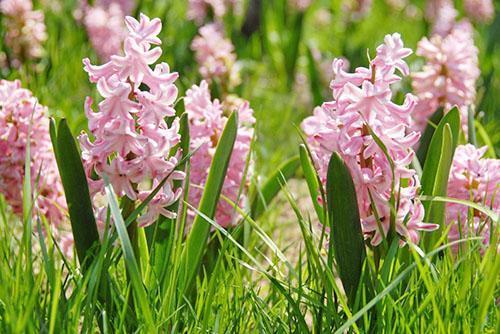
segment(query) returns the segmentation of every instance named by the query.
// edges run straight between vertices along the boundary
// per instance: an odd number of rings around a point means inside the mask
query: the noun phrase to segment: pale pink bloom
[[[249,106],[249,102],[233,96],[228,97],[222,104],[216,99],[212,100],[210,94],[207,81],[202,81],[199,86],[194,85],[186,92],[185,107],[189,117],[190,124],[191,150],[198,149],[191,158],[190,179],[191,189],[190,187],[189,200],[190,204],[197,208],[199,203],[217,144],[226,122],[229,114],[234,111],[238,111],[239,119],[238,133],[222,190],[222,195],[239,205],[244,204],[246,197],[247,183],[250,178],[248,174],[244,179],[248,156],[250,152],[250,146],[253,135],[253,125],[256,121],[253,117],[253,111]],[[215,216],[216,222],[223,227],[227,227],[235,223],[238,215],[234,207],[221,197]],[[191,211],[189,215],[194,216],[195,212]]]
[[[500,215],[500,202],[498,198],[500,187],[500,160],[482,158],[487,149],[486,146],[478,149],[472,145],[468,144],[466,145],[459,145],[456,149],[448,183],[448,197],[464,200],[471,201],[489,208]],[[454,203],[447,203],[447,223],[452,225],[448,238],[452,241],[474,236],[482,236],[484,245],[488,245],[490,241],[490,233],[496,230],[496,226],[497,222],[492,221],[484,214],[477,210],[468,208],[468,206]],[[455,246],[454,251],[458,251],[458,246]]]
[[[198,24],[202,24],[207,18],[211,14],[213,19],[218,20],[222,19],[225,14],[233,8],[236,4],[238,0],[189,0],[188,4],[188,8],[187,15],[188,19],[194,21]]]
[[[0,2],[0,13],[5,16],[4,21],[6,27],[5,40],[5,44],[11,49],[15,66],[19,65],[24,61],[30,59],[36,59],[42,57],[44,51],[43,44],[47,39],[46,28],[44,22],[44,16],[43,12],[33,9],[33,5],[31,0],[4,0]]]
[[[389,202],[392,189],[394,190],[396,201],[395,227],[398,234],[404,239],[417,243],[419,239],[419,231],[429,231],[438,227],[434,224],[423,223],[424,209],[417,196],[420,185],[415,171],[409,167],[414,155],[412,148],[421,135],[417,132],[410,131],[411,120],[410,115],[417,101],[413,95],[407,93],[403,106],[392,102],[392,85],[401,81],[400,75],[408,75],[408,66],[404,60],[412,51],[404,47],[399,33],[385,36],[384,43],[377,48],[377,56],[371,62],[369,68],[358,67],[353,73],[346,73],[343,59],[334,59],[333,64],[334,78],[330,84],[334,100],[315,108],[314,115],[305,119],[302,124],[323,184],[326,183],[327,168],[332,152],[339,152],[349,168],[357,191],[357,198],[363,232],[372,245],[379,245],[390,228],[391,207]],[[370,127],[384,144],[394,164],[393,170],[385,154],[370,134]],[[391,188],[393,172],[395,186]]]
[[[236,65],[236,56],[234,52],[234,47],[230,40],[224,37],[223,27],[217,23],[211,23],[204,26],[199,29],[199,35],[194,38],[191,45],[192,50],[195,52],[195,57],[199,67],[199,71],[201,75],[206,81],[210,82],[214,80],[219,80],[221,84],[232,86],[239,84],[239,76],[238,69]]]
[[[429,0],[427,3],[426,12],[425,12],[427,20],[432,23],[433,29],[432,28],[433,33],[438,35],[445,36],[451,31],[455,24],[456,17],[458,16],[458,12],[455,8],[452,0]]]
[[[311,4],[312,4],[313,0],[289,0],[288,2],[291,7],[301,12],[303,12],[308,9]]]
[[[429,118],[439,107],[443,107],[445,112],[449,110],[455,105],[460,108],[463,128],[467,129],[467,111],[469,106],[474,104],[476,96],[476,82],[480,74],[478,66],[478,49],[474,46],[472,26],[466,21],[462,21],[456,25],[446,37],[434,35],[429,39],[425,37],[418,43],[417,55],[425,58],[426,62],[421,71],[412,74],[412,85],[415,93],[419,99],[418,103],[413,113],[415,124],[415,129],[423,131]]]
[[[107,176],[119,196],[125,196],[132,200],[144,200],[165,177],[169,176],[168,180],[150,203],[145,214],[137,219],[141,226],[154,223],[160,215],[173,218],[176,214],[165,209],[179,199],[180,189],[173,189],[173,181],[183,178],[184,174],[174,170],[178,162],[177,157],[170,156],[170,152],[179,142],[179,122],[176,117],[168,127],[165,117],[175,117],[174,104],[177,98],[178,91],[174,83],[179,74],[171,73],[166,63],[156,64],[154,69],[150,68],[161,57],[162,49],[154,46],[162,44],[157,35],[161,32],[161,22],[158,18],[152,19],[141,13],[139,21],[131,17],[126,18],[126,26],[129,31],[125,39],[123,56],[111,55],[109,62],[99,66],[92,65],[88,59],[84,59],[84,68],[88,73],[91,82],[97,83],[97,90],[103,99],[99,104],[97,113],[92,110],[92,101],[89,97],[85,104],[85,113],[88,119],[89,129],[95,139],[92,143],[84,132],[79,138],[85,169],[89,179],[89,186],[93,196],[103,192],[102,176]],[[94,173],[101,179],[95,180],[91,177]],[[96,207],[97,212],[103,211]]]
[[[352,20],[358,20],[364,17],[371,11],[372,5],[373,0],[344,0],[342,3],[342,7],[344,12],[349,13]]]
[[[49,134],[49,122],[47,108],[41,105],[29,90],[21,88],[21,81],[12,81],[0,80],[0,191],[16,215],[23,215],[23,185],[25,174],[26,147],[29,135],[30,151],[30,162],[31,184],[34,196],[34,202],[33,213],[44,215],[56,234],[59,228],[67,227],[67,221],[65,217],[66,204]]]
[[[100,58],[107,61],[111,56],[119,53],[122,47],[123,42],[127,34],[127,30],[124,21],[125,16],[130,14],[134,5],[134,1],[130,0],[102,0],[94,1],[93,5],[89,5],[86,0],[81,2],[80,10],[82,14],[82,21],[86,29],[92,45],[95,51]]]
[[[492,20],[495,14],[495,9],[492,0],[464,0],[464,8],[466,13],[468,17],[475,21],[480,22],[488,22]]]

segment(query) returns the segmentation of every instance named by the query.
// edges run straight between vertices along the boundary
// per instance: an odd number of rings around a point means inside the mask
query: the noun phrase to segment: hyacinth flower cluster
[[[98,56],[105,61],[109,60],[111,56],[119,53],[122,48],[123,41],[127,35],[127,30],[124,21],[125,16],[131,14],[134,4],[133,0],[102,0],[94,1],[92,5],[89,5],[87,0],[85,0],[80,3],[79,15],[83,24],[87,31],[91,43]]]
[[[199,86],[193,85],[186,93],[184,101],[190,124],[191,149],[196,151],[191,158],[190,178],[191,189],[189,195],[189,203],[195,207],[199,204],[216,147],[230,113],[234,111],[238,112],[239,125],[236,139],[222,189],[221,196],[226,197],[237,205],[242,205],[246,200],[245,195],[248,181],[250,177],[251,168],[246,168],[253,134],[253,125],[255,121],[252,110],[248,102],[230,94],[222,103],[217,99],[212,100],[207,81],[202,81]],[[234,207],[227,201],[222,198],[219,201],[215,217],[216,222],[223,227],[228,227],[235,223],[238,215]],[[195,212],[190,212],[192,218]]]
[[[193,21],[200,25],[204,23],[207,18],[211,16],[213,20],[219,21],[223,18],[226,13],[233,9],[237,4],[239,0],[189,0],[188,4],[188,8],[187,15],[188,19]]]
[[[234,52],[234,47],[231,41],[224,37],[224,33],[223,26],[218,23],[209,23],[199,29],[199,35],[194,38],[191,45],[192,50],[195,52],[195,57],[199,67],[199,71],[202,78],[210,83],[215,81],[225,88],[237,86],[240,82],[239,71],[236,61],[236,56]]]
[[[432,33],[437,34],[442,36],[446,36],[452,29],[456,22],[456,17],[458,16],[458,12],[454,6],[453,0],[430,0],[427,2],[425,14],[426,18],[432,25]]]
[[[151,19],[142,13],[139,21],[131,17],[125,18],[128,34],[124,42],[124,56],[112,55],[109,62],[99,66],[92,65],[88,59],[83,60],[85,70],[89,75],[90,81],[97,84],[98,91],[104,99],[98,104],[99,112],[92,111],[92,100],[88,97],[85,104],[85,113],[88,119],[89,130],[94,138],[93,142],[85,132],[78,137],[82,148],[82,156],[87,174],[92,195],[96,195],[103,192],[104,187],[103,176],[108,177],[117,195],[126,197],[132,201],[143,200],[167,177],[167,181],[148,205],[146,213],[137,219],[140,226],[146,226],[155,222],[160,215],[172,218],[176,214],[165,209],[180,197],[181,189],[174,189],[173,180],[183,179],[184,174],[174,170],[178,160],[177,156],[169,156],[172,149],[180,140],[178,118],[173,119],[171,126],[167,125],[165,117],[175,117],[174,103],[179,93],[174,83],[179,74],[170,71],[168,64],[162,62],[152,67],[162,55],[161,41],[157,36],[163,27],[159,18]],[[97,208],[101,224],[105,213],[105,208]]]
[[[493,18],[495,13],[495,9],[492,0],[464,0],[463,4],[465,12],[470,19],[474,21],[483,23],[490,22]]]
[[[429,39],[425,37],[419,42],[416,54],[425,58],[426,62],[421,71],[412,73],[412,83],[413,89],[419,100],[413,114],[416,129],[422,131],[426,127],[429,117],[441,106],[446,113],[455,105],[459,106],[463,127],[467,129],[467,116],[468,108],[474,104],[476,96],[476,82],[480,74],[478,66],[478,49],[474,46],[473,35],[473,29],[469,22],[463,21],[456,24],[448,35],[443,36],[436,34]]]
[[[459,145],[456,149],[448,183],[448,197],[463,200],[471,201],[489,208],[498,214],[500,211],[500,201],[497,199],[500,192],[500,160],[483,158],[488,147],[477,148],[472,145],[468,144],[466,145]],[[485,245],[490,244],[490,233],[495,233],[497,222],[491,220],[483,213],[475,209],[471,209],[465,205],[454,203],[447,203],[447,223],[452,225],[448,236],[450,241],[454,241],[473,236],[481,236]],[[453,250],[458,251],[458,245]]]
[[[416,103],[415,95],[406,94],[403,105],[395,104],[392,100],[393,94],[391,88],[402,79],[399,75],[408,76],[410,70],[404,59],[412,53],[411,49],[405,48],[399,34],[385,36],[384,43],[377,48],[377,55],[370,63],[369,68],[359,67],[352,73],[345,72],[342,59],[334,59],[333,64],[334,78],[330,85],[334,100],[314,109],[314,115],[305,119],[302,125],[312,152],[314,161],[323,184],[325,184],[329,160],[333,152],[338,152],[344,160],[351,172],[356,189],[362,227],[366,239],[374,246],[379,245],[390,229],[392,209],[395,230],[402,240],[411,240],[414,244],[419,242],[419,231],[430,231],[436,229],[438,225],[423,223],[424,209],[418,198],[419,179],[415,171],[409,166],[414,156],[413,146],[419,139],[420,133],[410,130],[411,120],[411,113]],[[383,142],[394,165],[393,169],[386,155],[371,134],[371,130]],[[334,195],[342,196],[342,189],[334,190]],[[391,192],[394,192],[395,204],[391,206]]]
[[[62,250],[68,254],[72,244],[71,234],[67,231],[69,227],[65,218],[66,204],[49,135],[49,124],[47,108],[38,103],[36,99],[29,90],[22,88],[20,81],[12,81],[0,80],[0,192],[12,209],[13,213],[19,215],[23,215],[23,184],[25,176],[25,163],[28,140],[30,145],[30,164],[31,184],[34,194],[33,214],[44,216],[53,229],[51,233],[58,238]]]
[[[20,66],[24,61],[36,59],[42,57],[44,51],[43,44],[47,38],[43,12],[33,9],[33,4],[31,0],[2,0],[0,3],[0,13],[5,17],[4,21],[6,25],[5,43],[11,51],[12,65],[16,67]]]

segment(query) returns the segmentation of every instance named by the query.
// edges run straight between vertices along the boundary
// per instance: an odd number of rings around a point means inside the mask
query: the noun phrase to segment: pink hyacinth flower
[[[252,125],[254,124],[253,111],[249,106],[248,102],[234,97],[228,97],[222,105],[217,99],[212,101],[206,80],[198,86],[194,85],[186,92],[185,103],[186,111],[189,117],[190,124],[191,150],[198,149],[191,159],[190,184],[189,203],[195,207],[199,204],[208,172],[211,164],[217,143],[226,123],[228,112],[238,111],[239,119],[238,133],[227,171],[221,194],[238,205],[244,204],[246,183],[249,179],[248,175],[244,179],[247,162],[247,158],[250,152],[250,146],[253,135]],[[215,217],[216,222],[223,227],[228,227],[235,223],[238,214],[233,206],[221,198],[219,201]],[[194,216],[194,212],[190,212],[190,216]],[[240,189],[244,190],[240,195]]]
[[[349,168],[357,191],[357,200],[360,213],[362,229],[366,238],[374,246],[379,245],[390,229],[391,210],[396,210],[395,221],[395,232],[404,240],[411,240],[414,244],[419,242],[419,231],[430,231],[436,229],[437,225],[423,222],[424,210],[417,195],[420,184],[415,171],[409,166],[414,156],[412,147],[418,140],[421,134],[410,130],[411,120],[410,116],[416,104],[416,97],[407,93],[403,106],[392,102],[393,91],[391,86],[400,81],[401,77],[409,74],[408,66],[404,60],[412,51],[404,47],[399,33],[385,36],[384,43],[377,48],[377,55],[371,62],[369,68],[358,67],[353,73],[346,73],[341,58],[333,61],[334,78],[330,85],[334,99],[314,109],[314,115],[305,119],[302,124],[302,128],[306,135],[323,184],[326,183],[327,168],[332,152],[339,152]],[[383,143],[393,163],[394,169],[381,148],[370,134],[370,128]],[[391,191],[394,191],[398,202],[396,208],[390,208]]]
[[[500,202],[497,198],[500,190],[500,160],[482,158],[488,147],[477,148],[472,145],[468,144],[458,146],[455,153],[448,183],[448,197],[463,200],[471,201],[489,208],[495,213],[500,214]],[[454,203],[446,203],[447,219],[447,223],[452,225],[448,237],[450,241],[454,241],[474,236],[478,236],[482,237],[483,244],[487,246],[490,242],[490,233],[495,233],[498,222],[493,221],[480,211],[472,209],[465,205]],[[458,251],[459,245],[456,245],[452,250]]]
[[[16,215],[23,215],[23,185],[25,174],[25,163],[28,139],[30,144],[30,162],[31,184],[33,190],[36,195],[34,203],[33,213],[45,216],[57,241],[60,232],[68,228],[66,217],[66,204],[49,134],[49,122],[47,108],[41,105],[29,90],[21,88],[21,82],[0,80],[0,191]],[[72,248],[68,245],[65,249]]]
[[[11,50],[13,57],[13,65],[17,67],[25,60],[36,59],[42,57],[44,51],[43,44],[47,38],[46,28],[44,22],[44,15],[42,11],[32,9],[34,8],[31,0],[2,0],[0,3],[0,12],[5,17],[4,21],[6,26],[5,43]]]
[[[428,40],[425,36],[418,44],[417,55],[425,58],[426,62],[421,71],[412,74],[412,86],[419,100],[412,115],[415,123],[414,128],[422,132],[427,125],[428,118],[441,106],[446,112],[456,105],[460,108],[463,129],[467,130],[467,116],[468,108],[474,104],[476,95],[476,82],[480,74],[478,66],[478,49],[474,46],[472,26],[466,21],[462,21],[454,27],[450,33],[445,37],[434,35]]]
[[[167,181],[148,205],[146,211],[138,220],[141,226],[152,225],[161,215],[171,219],[176,213],[166,209],[180,198],[181,189],[174,189],[173,181],[182,179],[184,174],[174,170],[178,162],[177,156],[170,156],[170,152],[179,142],[179,122],[176,118],[167,126],[166,117],[175,117],[174,104],[177,98],[178,91],[174,83],[179,75],[171,72],[167,63],[155,64],[161,55],[160,40],[157,35],[161,32],[161,21],[156,18],[152,19],[141,13],[139,21],[131,17],[124,18],[128,31],[124,43],[123,55],[114,54],[110,56],[110,61],[100,66],[91,65],[89,59],[84,59],[84,69],[88,72],[90,81],[97,83],[97,89],[103,99],[98,106],[98,111],[94,112],[91,107],[92,101],[88,98],[85,108],[90,130],[95,139],[92,143],[84,132],[79,138],[82,150],[82,157],[93,197],[103,192],[102,177],[107,176],[119,196],[125,196],[131,200],[144,200],[164,178],[168,177]],[[95,207],[98,214],[103,211],[100,207]],[[98,175],[99,180],[95,180],[94,174]]]

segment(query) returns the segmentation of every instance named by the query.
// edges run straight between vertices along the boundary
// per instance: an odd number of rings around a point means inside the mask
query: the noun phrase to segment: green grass
[[[160,265],[147,230],[138,229],[136,240],[130,240],[127,230],[142,206],[123,218],[112,187],[106,188],[110,206],[109,217],[116,225],[107,227],[89,262],[82,268],[75,255],[73,259],[63,257],[51,235],[45,233],[46,220],[31,218],[32,196],[24,196],[24,219],[13,215],[4,200],[0,198],[0,333],[138,332],[143,333],[346,333],[500,333],[499,283],[500,261],[497,250],[498,223],[492,231],[491,245],[480,252],[482,242],[476,238],[464,239],[452,245],[446,244],[443,226],[432,242],[441,248],[410,245],[400,248],[397,240],[389,240],[381,256],[368,249],[362,267],[359,288],[347,297],[340,282],[344,280],[334,248],[350,246],[344,239],[328,245],[319,221],[327,223],[330,217],[349,217],[349,211],[331,213],[336,207],[322,207],[310,198],[328,197],[318,191],[316,175],[297,128],[303,118],[312,113],[314,99],[330,100],[328,81],[319,65],[312,66],[312,50],[318,50],[327,61],[343,54],[355,66],[366,63],[366,49],[372,54],[386,33],[400,32],[406,45],[413,49],[428,28],[420,16],[412,19],[391,9],[382,1],[375,1],[371,15],[356,24],[347,24],[338,1],[319,0],[300,18],[286,10],[285,0],[266,2],[261,33],[245,40],[239,32],[242,16],[226,23],[242,65],[242,84],[236,92],[251,102],[257,121],[253,155],[255,159],[255,175],[252,179],[249,208],[236,208],[244,218],[237,227],[225,231],[213,221],[213,202],[219,195],[217,189],[224,172],[230,137],[214,166],[213,187],[207,190],[204,206],[192,209],[198,214],[194,229],[201,232],[186,238],[184,232],[187,204],[181,199],[179,219],[172,222],[167,241],[161,244],[163,258]],[[78,26],[72,15],[75,1],[61,1],[60,12],[45,10],[49,38],[45,45],[47,53],[38,64],[26,64],[20,69],[0,69],[0,77],[21,80],[57,118],[65,117],[74,135],[87,127],[82,105],[86,95],[96,96],[95,88],[89,83],[81,62],[85,56],[97,61],[83,28]],[[481,72],[476,133],[478,145],[489,145],[488,155],[495,157],[500,153],[499,93],[500,89],[500,18],[497,7],[497,17],[491,25],[477,28],[476,40],[480,53]],[[151,17],[162,17],[163,60],[181,74],[177,84],[181,95],[190,85],[200,81],[189,45],[197,27],[185,19],[185,1],[165,1],[141,0],[139,9]],[[316,81],[294,90],[294,72]],[[444,152],[439,144],[440,159],[450,159],[450,151]],[[499,214],[479,206],[494,221]],[[427,197],[434,206],[448,199]],[[331,21],[317,19],[326,10],[330,13]],[[421,14],[425,1],[413,1]],[[24,193],[31,194],[30,182],[25,182]],[[419,64],[418,58],[412,55],[408,63]],[[336,175],[336,182],[343,182],[347,176]],[[403,91],[410,91],[409,82],[403,82]],[[446,195],[439,191],[430,191],[427,195]],[[452,246],[461,249],[455,256],[451,251]],[[0,51],[6,48],[0,38]]]

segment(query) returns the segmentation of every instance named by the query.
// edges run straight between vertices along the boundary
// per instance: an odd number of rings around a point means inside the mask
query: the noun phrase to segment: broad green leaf
[[[217,146],[207,178],[199,206],[198,211],[202,213],[207,217],[211,219],[214,217],[230,159],[236,138],[238,126],[238,116],[236,112],[233,112],[227,121]],[[180,290],[181,296],[188,289],[194,278],[200,265],[206,246],[211,224],[201,215],[198,213],[194,219],[192,228],[187,238],[184,250],[181,256],[181,260],[179,268],[179,281],[182,286]]]
[[[131,241],[128,234],[126,225],[121,213],[114,191],[107,178],[104,177],[106,193],[112,218],[121,244],[128,275],[130,278],[134,292],[140,308],[140,313],[144,318],[146,326],[149,331],[153,330],[153,319],[150,304],[147,299],[147,295],[141,277],[139,268]]]
[[[78,258],[84,269],[86,267],[85,261],[93,259],[96,253],[95,248],[99,243],[99,236],[94,215],[86,177],[78,149],[65,119],[62,119],[59,124],[57,134],[55,130],[55,122],[50,123],[50,131],[52,138],[55,134],[55,143],[54,148],[56,159],[64,190],[72,228],[73,236]]]
[[[430,118],[426,127],[421,137],[419,142],[419,146],[416,154],[421,165],[424,165],[425,160],[430,143],[434,133],[437,127],[443,116],[443,108],[439,108]]]
[[[352,302],[356,294],[360,281],[365,255],[365,246],[362,232],[355,188],[351,175],[348,168],[343,160],[337,152],[334,152],[331,157],[328,168],[326,194],[327,192],[327,205],[331,231],[330,234],[334,237],[330,241],[330,253],[334,248],[338,272],[349,300]]]
[[[431,140],[424,165],[422,177],[422,194],[430,196],[441,196],[445,197],[447,194],[447,187],[449,174],[458,140],[460,129],[460,119],[459,110],[455,107],[444,116],[438,126]],[[443,225],[445,217],[445,204],[440,202],[424,202],[425,216],[424,220],[427,222]],[[430,246],[431,240],[436,240],[437,233],[432,233],[427,237],[427,246]]]
[[[261,214],[265,212],[266,208],[279,192],[286,181],[294,176],[299,166],[299,158],[295,156],[282,164],[265,183],[261,190],[256,193],[251,206],[251,217],[254,219],[258,218]]]
[[[449,124],[446,124],[444,128],[442,139],[440,157],[436,170],[433,186],[430,193],[434,196],[447,196],[447,190],[448,178],[453,158],[452,135]],[[423,202],[425,210],[426,208],[424,221],[429,222],[443,226],[445,218],[445,203],[441,202],[434,202]],[[422,192],[426,194],[428,190],[426,189]]]

